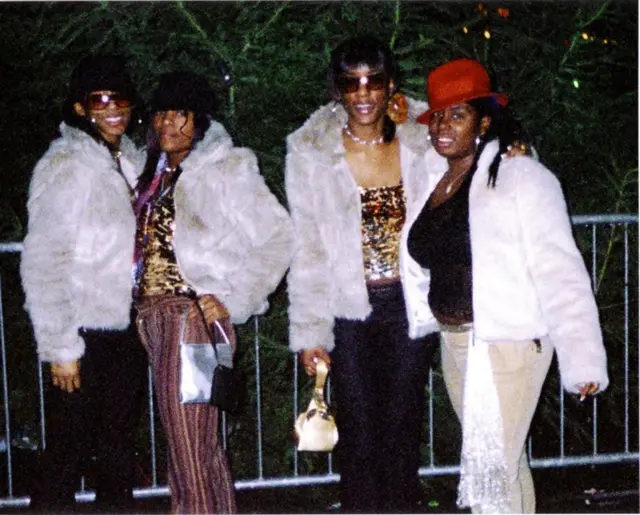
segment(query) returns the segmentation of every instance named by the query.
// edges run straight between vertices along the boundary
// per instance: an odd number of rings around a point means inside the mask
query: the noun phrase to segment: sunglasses
[[[118,108],[126,108],[132,105],[131,97],[115,92],[113,93],[92,93],[87,96],[87,106],[90,110],[97,111],[107,109],[110,103],[113,101]]]
[[[337,80],[338,89],[344,94],[354,93],[358,91],[361,85],[365,85],[370,91],[376,91],[385,88],[387,84],[387,80],[384,72],[360,77],[354,77],[342,76]]]

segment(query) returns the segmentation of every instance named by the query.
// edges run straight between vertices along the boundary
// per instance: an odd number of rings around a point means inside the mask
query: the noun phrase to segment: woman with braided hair
[[[431,108],[418,117],[418,122],[428,126],[432,148],[426,155],[427,186],[418,216],[410,222],[407,251],[428,277],[428,305],[440,329],[443,375],[452,404],[464,427],[458,504],[479,513],[532,513],[535,508],[534,490],[525,448],[527,434],[555,348],[565,390],[584,397],[604,390],[608,384],[606,358],[596,305],[586,267],[573,238],[571,224],[559,182],[549,170],[529,156],[506,156],[510,143],[527,137],[507,109],[507,96],[492,91],[488,72],[479,62],[471,59],[456,59],[437,68],[428,75],[427,92]]]

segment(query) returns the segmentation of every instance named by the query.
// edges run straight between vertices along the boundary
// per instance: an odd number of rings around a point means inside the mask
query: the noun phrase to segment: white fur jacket
[[[365,319],[371,311],[365,280],[361,239],[361,203],[357,185],[348,168],[342,136],[342,128],[348,117],[341,105],[331,103],[317,110],[301,127],[287,138],[286,177],[286,190],[290,210],[298,236],[298,248],[291,265],[288,278],[290,333],[290,349],[295,352],[305,348],[322,347],[330,351],[334,346],[333,326],[335,317],[359,320]],[[429,147],[426,127],[415,123],[415,117],[427,109],[426,103],[409,99],[409,116],[406,122],[397,126],[397,136],[400,142],[402,179],[407,203],[407,218],[411,215],[427,186],[424,156]],[[400,254],[400,270],[404,290],[411,337],[415,338],[436,330],[437,326],[428,308],[426,276],[418,265],[406,259],[406,231],[402,230]]]
[[[496,141],[488,144],[479,160],[469,194],[469,210],[472,259],[474,336],[488,342],[503,340],[529,341],[535,338],[550,341],[557,353],[563,385],[568,392],[577,393],[576,384],[586,382],[598,382],[602,391],[608,386],[607,360],[600,327],[598,312],[588,273],[572,234],[572,227],[561,187],[555,176],[539,162],[529,157],[507,158],[501,163],[495,189],[487,186],[489,165],[499,149]],[[447,168],[447,162],[431,148],[426,157],[429,188],[425,191],[421,204],[425,203]]]
[[[174,244],[177,262],[186,281],[200,294],[213,294],[227,307],[232,323],[244,323],[251,315],[263,313],[268,308],[267,297],[277,286],[287,270],[294,248],[294,230],[288,213],[270,191],[259,171],[256,156],[248,148],[237,148],[222,125],[213,121],[203,140],[199,142],[181,164],[183,171],[177,181],[174,195],[176,212]]]
[[[131,279],[135,229],[135,219],[131,204],[129,190],[106,147],[99,144],[86,133],[63,123],[60,127],[61,137],[54,141],[35,167],[29,190],[28,209],[29,222],[21,263],[21,273],[27,308],[33,325],[39,357],[42,361],[65,362],[80,358],[84,353],[84,342],[77,332],[80,327],[92,328],[123,329],[130,325]],[[121,143],[123,171],[130,185],[135,186],[137,171],[141,170],[144,157],[127,137],[123,136]]]

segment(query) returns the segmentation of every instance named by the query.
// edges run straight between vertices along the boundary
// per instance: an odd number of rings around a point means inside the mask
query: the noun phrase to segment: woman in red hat
[[[605,350],[589,276],[573,238],[571,224],[559,182],[541,163],[527,156],[506,157],[509,142],[524,139],[522,130],[506,109],[507,97],[492,91],[487,71],[479,62],[461,58],[438,67],[428,75],[427,90],[430,108],[417,119],[428,126],[432,148],[425,157],[429,184],[417,217],[409,222],[408,252],[429,278],[428,305],[440,328],[443,374],[452,404],[464,427],[458,505],[471,506],[474,512],[532,513],[535,508],[534,491],[525,448],[525,440],[555,348],[565,389],[582,397],[604,390],[608,384]]]

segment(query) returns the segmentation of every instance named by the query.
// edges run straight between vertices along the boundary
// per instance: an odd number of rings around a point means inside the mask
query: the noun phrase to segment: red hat
[[[502,106],[506,106],[508,102],[508,96],[492,92],[490,79],[488,73],[482,64],[472,59],[463,58],[448,62],[436,68],[428,75],[426,90],[430,109],[417,117],[417,123],[428,124],[433,113],[448,107],[466,102],[473,99],[485,97],[493,97]]]

